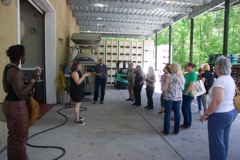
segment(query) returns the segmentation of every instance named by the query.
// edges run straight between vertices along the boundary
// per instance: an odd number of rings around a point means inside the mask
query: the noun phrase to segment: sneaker
[[[93,101],[93,104],[96,104],[96,101]]]
[[[79,121],[75,121],[75,124],[84,125],[86,123],[80,120]]]
[[[150,107],[146,106],[143,108],[147,109]]]
[[[83,121],[85,119],[83,117],[79,117],[79,120]]]
[[[101,104],[103,104],[103,101],[100,101]]]

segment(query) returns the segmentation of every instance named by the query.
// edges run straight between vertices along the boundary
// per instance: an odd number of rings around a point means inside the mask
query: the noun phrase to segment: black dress
[[[74,79],[71,76],[70,79],[70,96],[74,103],[75,102],[81,102],[84,94],[84,93],[85,84],[84,79],[80,85],[79,83],[79,85],[75,83]],[[82,76],[81,72],[79,70],[78,75],[79,73],[79,78],[83,77]]]

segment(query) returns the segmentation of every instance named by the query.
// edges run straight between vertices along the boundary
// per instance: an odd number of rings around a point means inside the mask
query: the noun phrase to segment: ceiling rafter
[[[155,27],[159,26],[158,27],[162,25],[163,23],[159,21],[143,21],[139,20],[125,19],[101,19],[101,20],[93,18],[79,17],[81,18],[76,18],[76,19],[78,22],[87,23],[91,24],[91,22],[104,23],[112,22],[110,23],[120,22],[122,24],[124,23],[131,24],[146,25],[144,24],[151,26],[157,26]],[[80,24],[82,23],[78,23]]]
[[[101,28],[102,27],[87,28],[81,27],[80,31],[93,32],[101,32],[116,33],[134,34],[145,35],[152,35],[156,33],[153,31],[149,31],[138,29],[140,30],[128,28],[107,28],[109,27]]]
[[[110,26],[115,27],[123,25],[121,26],[126,27],[128,27],[137,28],[135,29],[139,28],[143,28],[158,29],[162,29],[162,25],[149,24],[143,23],[141,24],[137,23],[121,22],[111,21],[113,22],[101,21],[88,21],[84,20],[86,21],[78,21],[79,25],[82,26],[107,26],[112,27]]]
[[[102,32],[101,37],[106,37],[121,38],[127,38],[142,39],[146,39],[149,37],[147,36],[140,35],[134,34],[123,34],[119,35],[121,34],[107,33],[103,33]],[[82,31],[79,33],[97,34],[96,33],[98,32],[93,32],[89,33],[89,32]]]
[[[149,36],[144,36],[130,35],[123,35],[109,34],[101,34],[101,37],[105,37],[120,38],[126,38],[141,39],[147,39],[148,37]]]
[[[225,0],[67,0],[73,12],[73,14],[76,19],[81,31],[87,33],[92,33],[105,34],[105,36],[119,37],[123,36],[145,37],[149,37],[167,27],[187,16],[190,20],[191,19],[205,12],[220,8],[224,6]],[[240,0],[230,0],[231,5],[235,2]]]
[[[192,4],[197,5],[202,5],[206,3],[208,1],[206,0],[176,0],[178,1],[174,0],[163,0],[161,1],[167,2],[182,3]]]
[[[147,21],[160,21],[164,23],[168,23],[172,21],[172,19],[168,17],[164,17],[158,16],[160,17],[154,16],[138,15],[121,14],[111,13],[113,14],[102,13],[86,12],[75,12],[73,13],[75,17],[88,17],[103,18],[120,19],[133,19]]]
[[[177,3],[171,4],[169,4],[163,1],[152,3],[145,3],[147,4],[132,2],[113,1],[107,0],[103,1],[95,0],[68,0],[68,3],[72,5],[81,6],[94,6],[94,4],[98,4],[100,3],[108,7],[103,7],[105,8],[123,8],[128,9],[147,10],[162,10],[166,12],[172,12],[184,14],[187,14],[192,11],[191,10],[190,8],[184,7],[179,6]],[[77,10],[75,10],[76,8],[75,9],[74,7],[74,11],[79,11]]]

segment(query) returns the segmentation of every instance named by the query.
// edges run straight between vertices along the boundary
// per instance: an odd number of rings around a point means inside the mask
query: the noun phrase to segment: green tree
[[[219,10],[212,12],[208,12],[199,16],[194,19],[194,27],[193,58],[193,63],[197,65],[203,64],[208,62],[209,55],[216,54],[222,54],[223,50],[223,43],[224,21],[224,10]],[[189,61],[190,43],[190,22],[186,17],[180,21],[172,25],[172,55],[173,61],[179,62],[183,67],[185,63]],[[240,5],[230,8],[229,22],[228,53],[231,54],[240,54],[240,18],[239,20],[240,12]],[[157,45],[169,44],[168,40],[169,32],[168,27],[162,31],[158,33]],[[155,40],[155,37],[151,37],[151,39]]]

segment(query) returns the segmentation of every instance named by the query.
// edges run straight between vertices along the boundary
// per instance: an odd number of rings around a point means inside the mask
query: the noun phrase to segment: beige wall
[[[74,33],[79,32],[79,28],[77,24],[76,26],[76,22],[75,18],[73,18],[71,9],[70,8],[67,4],[66,0],[58,1],[60,0],[50,0],[51,3],[55,9],[56,13],[56,50],[57,60],[56,58],[57,64],[57,69],[59,69],[59,65],[65,65],[66,60],[72,58],[71,51],[69,47],[70,45],[74,45],[73,44],[70,40],[70,36]],[[63,39],[63,45],[59,40],[59,38]]]
[[[2,82],[2,75],[4,67],[8,62],[9,64],[9,59],[6,55],[6,51],[10,45],[17,44],[17,6],[16,1],[12,1],[10,6],[3,6],[1,2],[0,5],[0,48],[0,82]],[[0,83],[0,103],[2,102],[6,94],[3,91],[2,83]]]
[[[67,5],[66,0],[49,0],[56,12],[56,42],[57,40],[56,48],[57,54],[56,52],[57,70],[60,64],[64,66],[66,59],[71,58],[70,50],[69,46],[73,44],[70,41],[70,37],[72,33],[79,32],[79,28],[76,24],[76,22],[72,15],[71,9]],[[3,6],[1,2],[0,3],[0,60],[0,82],[2,82],[2,75],[4,67],[9,61],[8,57],[7,57],[5,52],[10,45],[17,44],[17,0],[12,0],[10,6]],[[0,151],[6,146],[7,134],[6,123],[0,122]],[[2,83],[0,83],[0,103],[2,102],[6,94],[3,92]],[[59,38],[63,38],[63,44],[59,42]]]
[[[16,1],[12,1],[10,6],[3,6],[1,2],[0,5],[0,52],[0,83],[0,102],[1,104],[6,94],[4,93],[2,85],[2,75],[4,67],[9,61],[8,56],[7,58],[5,50],[6,51],[10,45],[17,44],[17,6]],[[7,140],[7,130],[6,123],[0,122],[0,151],[6,146]]]

